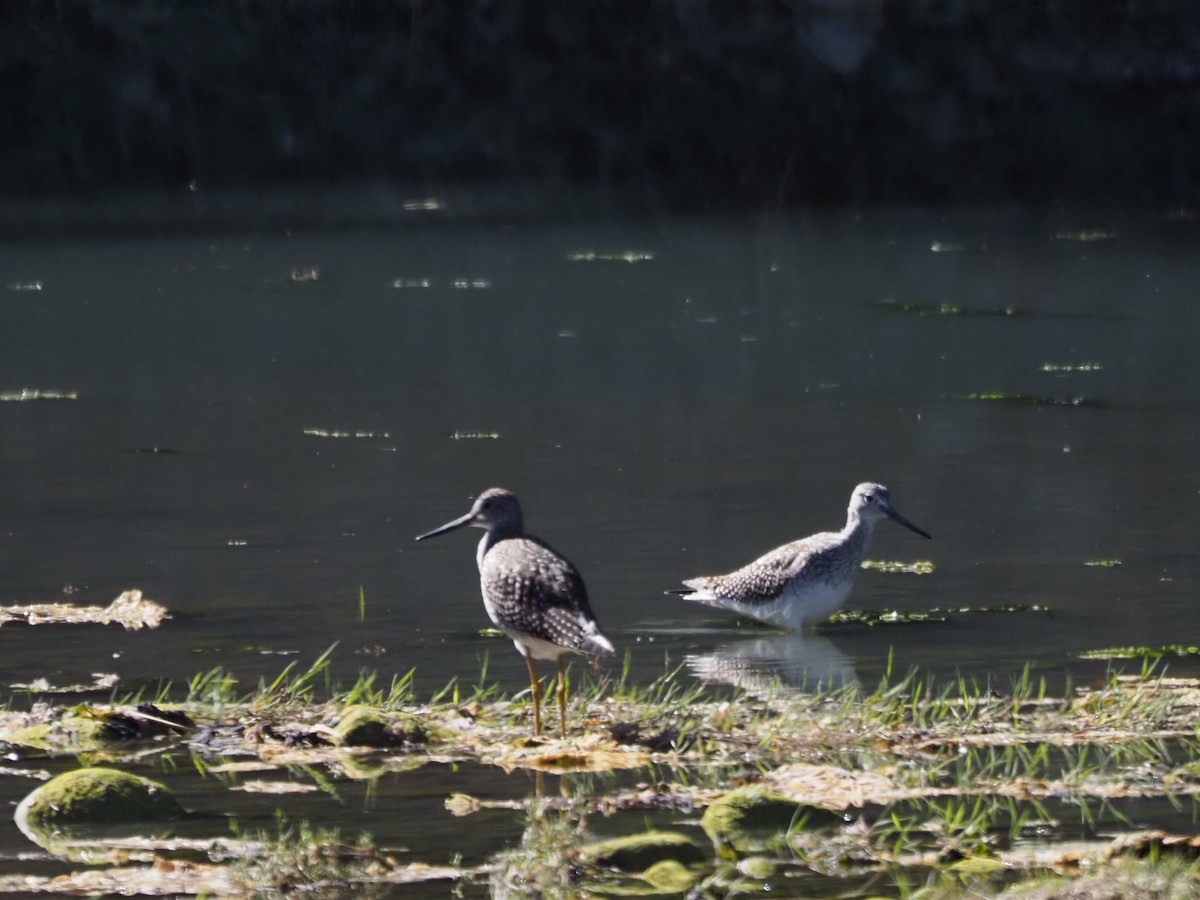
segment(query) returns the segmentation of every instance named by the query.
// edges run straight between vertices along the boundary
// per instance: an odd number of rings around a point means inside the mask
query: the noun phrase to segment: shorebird
[[[823,621],[839,608],[850,590],[871,539],[875,522],[886,517],[928,539],[931,535],[909,522],[892,507],[889,491],[884,485],[862,482],[851,494],[846,524],[840,532],[821,532],[778,547],[730,574],[697,577],[683,582],[688,588],[667,592],[682,595],[685,599],[728,610],[792,631],[797,631],[810,624]]]
[[[591,610],[584,582],[576,568],[545,542],[524,532],[522,510],[515,494],[500,488],[490,488],[479,495],[468,513],[416,538],[418,541],[469,525],[487,530],[476,550],[483,602],[490,619],[511,638],[527,663],[533,701],[535,735],[541,735],[541,689],[537,676],[534,659],[555,660],[558,668],[557,689],[561,735],[567,735],[566,688],[563,658],[570,650],[590,654],[614,654],[613,644],[602,634]]]

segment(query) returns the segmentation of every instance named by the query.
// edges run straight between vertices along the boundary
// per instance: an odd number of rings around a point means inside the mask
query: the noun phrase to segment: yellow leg
[[[561,736],[565,739],[567,732],[566,686],[563,656],[559,656],[557,662],[558,670],[557,689],[556,687],[560,716],[560,728]]]
[[[535,666],[531,655],[526,654],[525,657],[529,674],[531,681],[531,693],[533,701],[534,715],[534,730],[535,736],[540,736],[541,732],[540,702],[541,698],[541,691],[536,672]]]

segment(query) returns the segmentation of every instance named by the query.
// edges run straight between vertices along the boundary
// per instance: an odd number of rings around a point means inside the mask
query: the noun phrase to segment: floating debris
[[[605,735],[591,734],[572,741],[567,745],[564,741],[546,745],[534,744],[512,746],[495,759],[495,764],[507,771],[522,769],[559,773],[578,772],[609,772],[617,770],[639,768],[647,765],[650,761],[650,753],[639,749],[617,746]]]
[[[446,434],[452,440],[498,440],[503,437],[499,432],[489,431],[464,431],[456,430]]]
[[[15,282],[7,285],[7,289],[18,292],[35,292],[43,290],[43,283],[39,280],[25,282]]]
[[[518,811],[523,809],[525,805],[519,801],[511,800],[486,800],[467,794],[455,791],[444,801],[445,809],[452,815],[459,817],[473,814],[483,809],[494,809]]]
[[[1113,568],[1121,565],[1122,561],[1119,559],[1099,559],[1097,560],[1089,560],[1082,563],[1086,566],[1090,567]]]
[[[452,281],[452,287],[456,289],[490,289],[493,283],[487,279],[473,279],[457,278]]]
[[[78,391],[63,391],[51,389],[50,390],[23,388],[18,390],[0,391],[0,402],[20,402],[38,400],[78,400]]]
[[[1105,367],[1100,363],[1096,362],[1088,362],[1076,364],[1056,364],[1047,362],[1042,364],[1041,371],[1052,373],[1088,373],[1100,371]]]
[[[364,430],[357,430],[353,431],[347,430],[326,429],[313,427],[303,429],[305,435],[324,438],[343,439],[387,439],[391,437],[390,432],[379,432]]]
[[[1078,658],[1107,660],[1116,659],[1140,659],[1166,657],[1195,657],[1200,656],[1200,646],[1171,644],[1152,647],[1148,646],[1135,646],[1115,647],[1084,651],[1077,654]]]
[[[447,208],[445,202],[438,198],[434,197],[429,197],[404,201],[402,208],[406,211],[435,211]]]
[[[886,561],[864,560],[861,564],[861,568],[887,573],[900,573],[924,575],[932,574],[935,570],[934,562],[925,560],[908,563],[897,561]]]
[[[0,626],[12,622],[32,625],[55,624],[120,624],[128,630],[158,627],[169,614],[165,607],[151,600],[143,598],[141,590],[133,589],[122,593],[106,607],[91,606],[83,607],[59,603],[34,604],[0,607]]]
[[[1088,243],[1093,242],[1115,240],[1117,236],[1116,232],[1100,229],[1084,229],[1080,230],[1061,230],[1052,235],[1051,240],[1056,241],[1068,241]]]
[[[930,246],[931,252],[938,253],[955,253],[964,252],[967,248],[965,244],[953,242],[933,241]]]
[[[1051,611],[1050,607],[1040,604],[1007,604],[1009,605],[992,606],[947,608],[946,612],[952,614],[991,614],[998,613],[1002,614],[1023,613],[1042,613],[1049,614]],[[934,608],[935,613],[940,608]]]
[[[13,683],[8,686],[14,690],[43,694],[52,693],[68,693],[109,692],[120,682],[119,675],[106,673],[92,673],[93,682],[89,684],[82,683],[71,685],[57,686],[52,684],[44,677],[39,677],[28,683]]]
[[[240,785],[231,786],[230,790],[243,791],[249,793],[280,794],[309,793],[319,791],[317,785],[294,782],[259,780],[249,780]]]
[[[392,287],[396,289],[426,289],[431,287],[431,280],[427,278],[408,279],[398,278],[393,280]]]
[[[298,283],[309,283],[318,281],[320,278],[320,268],[314,265],[295,269],[290,273],[290,281]]]
[[[574,262],[617,261],[632,263],[650,261],[655,258],[653,252],[629,250],[617,252],[600,252],[592,250],[587,250],[568,253],[567,259]]]
[[[226,541],[226,546],[233,547],[243,547],[248,546],[248,541],[244,539],[230,539]]]
[[[971,401],[999,402],[1019,405],[1053,407],[1079,407],[1102,408],[1104,403],[1081,396],[1069,397],[1056,397],[1020,394],[1009,394],[998,392],[979,392],[962,395],[954,395],[952,399]]]
[[[883,312],[921,316],[939,316],[1022,317],[1032,315],[1029,311],[1011,306],[992,308],[969,307],[950,303],[930,303],[897,301],[890,298],[872,304],[876,310]]]
[[[148,447],[139,447],[125,448],[122,452],[130,454],[141,455],[175,455],[180,452],[171,448],[155,446]]]

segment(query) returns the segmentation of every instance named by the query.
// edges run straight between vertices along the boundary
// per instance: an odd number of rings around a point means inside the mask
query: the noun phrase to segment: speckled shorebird
[[[421,540],[469,525],[487,530],[476,551],[483,601],[490,619],[512,639],[527,663],[533,701],[535,734],[541,734],[541,690],[535,667],[534,659],[555,660],[558,668],[557,691],[561,732],[565,737],[567,725],[566,688],[563,658],[570,650],[592,654],[613,654],[613,644],[601,633],[591,609],[582,577],[572,564],[543,541],[525,533],[521,508],[516,496],[502,488],[491,488],[480,494],[467,514],[416,538]]]
[[[850,500],[846,525],[840,532],[822,532],[778,547],[745,566],[728,574],[700,577],[684,581],[688,589],[669,591],[692,601],[731,611],[792,631],[798,631],[806,625],[823,621],[839,608],[850,590],[870,542],[875,522],[886,517],[927,538],[932,537],[900,515],[892,506],[888,489],[881,484],[863,483],[856,486]]]

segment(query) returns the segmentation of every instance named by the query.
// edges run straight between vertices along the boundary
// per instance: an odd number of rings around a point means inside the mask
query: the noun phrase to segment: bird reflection
[[[686,657],[687,666],[697,676],[707,681],[730,684],[754,694],[784,691],[804,692],[833,689],[857,682],[852,658],[841,651],[828,638],[812,633],[770,634],[769,635],[731,643],[705,654],[694,654]]]

